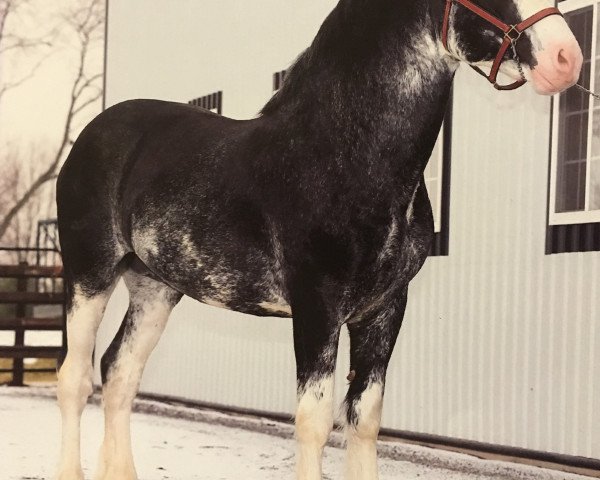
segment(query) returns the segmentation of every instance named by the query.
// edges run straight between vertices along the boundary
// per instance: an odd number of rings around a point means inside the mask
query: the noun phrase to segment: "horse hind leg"
[[[80,458],[80,419],[88,398],[92,392],[92,379],[93,375],[92,358],[97,330],[102,319],[106,305],[113,290],[118,276],[117,266],[118,262],[114,262],[113,268],[105,269],[102,273],[105,277],[93,279],[89,276],[73,275],[69,269],[68,256],[65,256],[65,289],[68,295],[67,304],[67,354],[58,374],[57,394],[59,407],[61,412],[62,426],[61,454],[57,476],[58,480],[83,480],[83,475]]]
[[[101,360],[105,422],[105,432],[95,479],[100,480],[135,480],[137,477],[131,449],[130,426],[130,417],[132,404],[137,392],[145,363],[161,336],[171,311],[180,299],[182,295],[158,280],[152,279],[146,267],[137,259],[135,264],[122,275],[130,293],[130,304],[128,310],[117,334]]]

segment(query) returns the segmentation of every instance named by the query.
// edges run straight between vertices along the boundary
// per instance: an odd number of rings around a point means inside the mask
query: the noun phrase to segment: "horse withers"
[[[549,0],[341,0],[322,25],[314,41],[290,69],[284,85],[254,120],[236,121],[188,105],[149,100],[128,101],[109,108],[90,123],[76,141],[58,179],[57,201],[68,301],[68,353],[59,373],[58,397],[62,418],[62,451],[57,480],[81,480],[80,447],[80,416],[92,388],[92,356],[96,333],[106,305],[119,277],[125,279],[131,302],[121,327],[101,361],[106,429],[96,480],[133,480],[137,478],[130,446],[129,416],[146,360],[164,329],[170,312],[184,294],[205,303],[255,315],[292,317],[297,371],[297,478],[303,480],[321,479],[321,456],[333,423],[333,377],[340,329],[346,323],[350,336],[351,377],[343,409],[347,440],[346,479],[372,480],[377,478],[376,441],[380,423],[386,369],[404,316],[408,284],[424,263],[433,235],[433,219],[422,175],[440,129],[455,72],[461,61],[477,68],[497,86],[498,71],[512,78],[511,89],[529,80],[540,94],[554,94],[572,85],[578,78],[583,56],[573,34]]]

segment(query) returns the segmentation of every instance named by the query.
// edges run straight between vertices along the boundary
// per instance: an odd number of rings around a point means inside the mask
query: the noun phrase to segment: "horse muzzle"
[[[574,85],[579,78],[583,62],[583,56],[580,47],[575,39],[569,42],[563,42],[552,45],[536,53],[537,65],[530,71],[531,81],[536,92],[540,94],[551,95],[558,93]]]

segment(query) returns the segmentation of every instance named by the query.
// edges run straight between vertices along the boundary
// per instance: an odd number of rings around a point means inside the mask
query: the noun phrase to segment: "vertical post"
[[[38,221],[37,227],[36,242],[36,265],[39,266],[40,264],[40,253],[41,233],[41,221]]]
[[[22,357],[17,358],[13,357],[13,378],[10,386],[24,386],[24,362]],[[15,328],[15,337],[14,346],[24,346],[24,338],[25,330],[22,325]],[[25,302],[16,303],[16,319],[23,319],[26,314]],[[17,278],[17,292],[23,292],[27,291],[27,279],[24,275]],[[29,264],[25,261],[21,261],[18,265],[25,267]]]

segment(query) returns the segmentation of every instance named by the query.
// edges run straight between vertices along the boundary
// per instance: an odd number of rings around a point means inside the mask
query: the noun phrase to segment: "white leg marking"
[[[173,303],[168,297],[172,292],[162,284],[146,278],[125,273],[124,277],[130,290],[131,302],[127,321],[132,323],[130,330],[123,339],[116,358],[109,371],[103,389],[103,398],[105,414],[105,434],[95,478],[99,480],[133,480],[137,479],[131,447],[130,418],[132,403],[137,393],[145,364],[165,328]]]
[[[371,383],[361,395],[360,399],[354,404],[354,410],[356,417],[356,424],[346,426],[346,433],[347,447],[346,454],[346,480],[377,480],[378,476],[376,443],[380,425],[383,402],[383,389],[381,383]]]
[[[298,444],[297,463],[297,480],[321,480],[322,476],[321,469],[323,450],[333,426],[333,402],[334,380],[332,375],[308,383],[300,394],[296,417],[296,435]]]
[[[88,398],[92,391],[92,357],[97,329],[100,323],[111,291],[90,298],[84,295],[79,288],[75,285],[73,303],[67,318],[67,336],[68,350],[67,355],[58,375],[58,385],[57,394],[62,420],[62,433],[61,454],[57,478],[59,480],[83,480],[80,457],[80,418]]]

